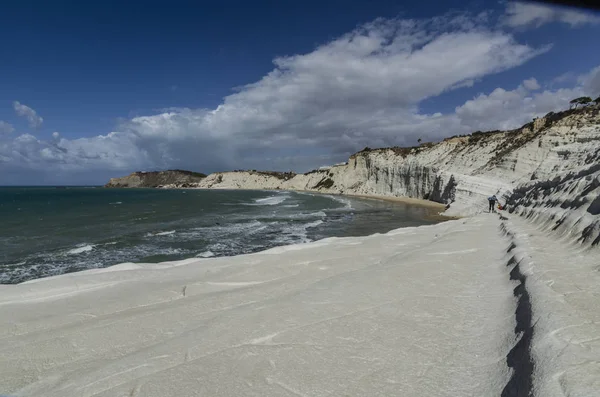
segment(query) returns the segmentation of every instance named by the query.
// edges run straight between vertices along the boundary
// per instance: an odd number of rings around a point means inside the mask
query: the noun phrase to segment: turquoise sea
[[[427,210],[419,206],[375,200],[366,200],[347,197],[276,191],[171,190],[151,189],[108,189],[96,187],[0,187],[0,283],[17,283],[37,278],[128,262],[159,262],[195,257],[217,257],[250,253],[281,245],[304,243],[332,236],[358,236],[384,232],[401,227],[435,223],[437,221],[427,217]]]

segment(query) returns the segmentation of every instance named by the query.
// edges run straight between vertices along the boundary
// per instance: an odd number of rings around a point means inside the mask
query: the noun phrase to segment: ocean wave
[[[96,245],[95,244],[91,244],[83,243],[84,244],[80,244],[75,248],[71,249],[66,252],[67,255],[76,255],[92,251]]]
[[[317,212],[303,213],[299,213],[288,215],[287,218],[294,219],[304,219],[313,218],[317,217],[322,218],[326,217],[328,215],[323,211],[315,211]]]
[[[145,237],[149,237],[162,236],[172,235],[176,233],[176,230],[170,230],[172,231],[167,231],[154,233],[150,232],[151,233],[146,233]]]
[[[313,228],[318,226],[324,223],[322,220],[318,220],[310,223],[308,223],[304,226],[308,229],[309,228]]]
[[[0,283],[11,283],[88,269],[101,268],[125,262],[153,262],[179,260],[185,258],[207,258],[248,254],[283,245],[307,243],[321,237],[323,225],[331,215],[327,207],[341,207],[332,201],[325,200],[305,200],[293,194],[269,191],[259,195],[241,197],[237,205],[255,205],[237,210],[215,211],[202,217],[182,218],[181,222],[170,220],[166,223],[152,223],[144,230],[133,230],[123,235],[101,236],[102,240],[92,240],[76,245],[77,239],[69,245],[36,252],[21,258],[14,258],[10,268],[1,268]],[[138,226],[149,219],[149,211],[131,216],[129,222]],[[117,205],[123,203],[115,201],[110,205]]]
[[[282,195],[271,196],[264,198],[255,199],[253,204],[248,204],[246,205],[251,205],[262,206],[269,205],[269,206],[281,204],[283,202],[290,196],[288,195],[280,194]]]
[[[309,196],[314,197],[316,196],[316,194],[303,191],[295,191],[294,193],[297,195]]]
[[[290,224],[283,228],[271,242],[276,244],[270,244],[269,248],[275,245],[283,245],[303,243],[308,243],[314,241],[308,237],[308,230],[319,226],[325,222],[320,219],[312,222],[297,224]]]
[[[345,210],[349,210],[353,209],[351,201],[345,198],[340,197],[338,196],[328,195],[325,197],[327,197],[344,205],[343,209]]]
[[[16,267],[24,265],[28,262],[26,261],[21,261],[23,262],[11,263],[5,265],[1,265],[0,263],[0,267],[8,267],[6,268],[12,267]]]
[[[194,252],[184,248],[164,247],[148,244],[144,244],[116,249],[109,249],[96,245],[87,244],[68,251],[70,254],[57,255],[51,251],[37,253],[28,257],[27,263],[34,263],[33,265],[8,267],[2,269],[0,273],[0,284],[15,283],[72,272],[105,267],[126,262],[144,262],[144,258],[155,256],[170,256],[177,255],[179,260],[186,256],[193,256]],[[76,255],[83,253],[86,255]],[[88,247],[96,247],[91,249]]]
[[[254,220],[270,223],[278,222],[295,221],[314,218],[324,218],[328,216],[326,212],[322,211],[314,211],[312,212],[301,212],[287,213],[273,212],[269,214],[263,214],[254,216]]]
[[[213,239],[228,236],[240,234],[253,234],[259,231],[266,229],[269,225],[257,220],[252,220],[251,222],[233,223],[229,224],[208,226],[183,230],[177,233],[178,239],[187,240],[192,240],[200,238],[212,240]]]
[[[178,255],[191,252],[189,250],[181,248],[171,248],[173,247],[159,248],[158,247],[148,252],[153,256],[160,255]]]
[[[121,247],[117,241],[96,244],[84,243],[65,251],[60,256],[53,252],[36,253],[34,257],[28,258],[27,263],[36,263],[28,267],[20,264],[0,273],[0,283],[13,283],[71,272],[104,267],[125,262],[150,262],[182,259],[186,257],[206,258],[238,255],[261,251],[280,245],[307,243],[313,241],[308,236],[309,231],[325,222],[321,219],[312,218],[305,221],[280,221],[267,223],[256,220],[242,223],[215,225],[194,230],[182,230],[158,232],[164,235],[176,235],[177,240],[203,240],[207,242],[199,241],[196,249],[190,249],[163,245],[168,240],[160,239],[150,239],[145,243]],[[320,215],[323,213],[311,213]]]
[[[108,203],[111,205],[119,205],[123,203],[119,201],[118,202],[114,202]]]

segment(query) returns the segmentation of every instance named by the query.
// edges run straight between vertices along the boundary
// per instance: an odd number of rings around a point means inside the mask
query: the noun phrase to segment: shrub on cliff
[[[589,97],[584,96],[572,100],[570,101],[571,107],[577,107],[577,105],[586,105],[592,102],[592,99]]]
[[[314,189],[324,188],[328,189],[332,187],[334,185],[334,181],[330,178],[326,177],[328,178],[324,178],[314,186]]]

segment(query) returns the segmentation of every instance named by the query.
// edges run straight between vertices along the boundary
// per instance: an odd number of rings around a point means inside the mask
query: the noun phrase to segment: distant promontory
[[[177,169],[173,170],[145,172],[138,171],[127,176],[116,178],[112,178],[104,187],[111,188],[154,188],[161,187],[165,185],[176,185],[184,187],[198,183],[208,175],[201,173]]]

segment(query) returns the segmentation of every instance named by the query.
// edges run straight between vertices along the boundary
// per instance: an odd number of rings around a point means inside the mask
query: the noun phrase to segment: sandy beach
[[[408,204],[422,207],[427,209],[427,218],[440,221],[455,220],[462,218],[458,216],[445,215],[446,205],[427,200],[411,198],[409,197],[398,197],[379,195],[348,194],[347,196],[371,200],[381,200],[390,202]]]
[[[437,210],[438,213],[444,211],[446,206],[443,204],[427,200],[411,198],[409,197],[398,197],[379,195],[370,195],[354,194],[350,194],[345,196],[356,197],[366,199],[384,200],[385,201],[417,205]]]

